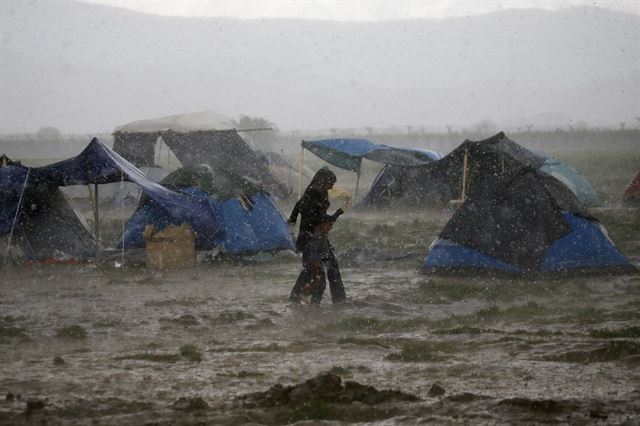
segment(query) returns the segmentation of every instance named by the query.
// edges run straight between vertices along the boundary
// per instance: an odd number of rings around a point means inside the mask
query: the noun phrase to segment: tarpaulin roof
[[[343,169],[358,172],[363,158],[377,162],[402,166],[415,166],[424,165],[441,158],[442,154],[434,151],[417,149],[399,148],[376,144],[365,139],[342,139],[327,139],[311,141],[302,141],[302,146],[330,164]]]
[[[214,222],[214,214],[206,198],[174,192],[147,178],[144,173],[95,138],[89,144],[78,156],[46,166],[33,169],[29,181],[34,183],[43,182],[59,186],[97,184],[117,182],[123,179],[136,183],[142,191],[155,201],[164,209],[190,223],[194,231],[206,234],[211,233],[210,224]]]

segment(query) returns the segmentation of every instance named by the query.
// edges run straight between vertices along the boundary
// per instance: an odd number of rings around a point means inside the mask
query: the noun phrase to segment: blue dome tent
[[[527,166],[509,170],[503,174],[487,178],[473,187],[467,198],[446,225],[432,245],[423,265],[425,273],[481,273],[538,276],[562,275],[576,273],[632,272],[638,269],[616,248],[604,229],[569,189],[554,178]]]
[[[207,232],[199,232],[197,227],[193,226],[196,233],[196,250],[209,250],[218,248],[226,254],[235,255],[253,254],[258,252],[294,249],[293,237],[284,217],[268,193],[240,176],[230,171],[205,165],[180,168],[163,179],[160,184],[178,194],[195,197],[205,201],[212,216],[210,222],[201,224],[200,228],[206,227]],[[178,210],[166,210],[162,203],[150,197],[143,197],[138,208],[126,225],[124,235],[124,248],[140,248],[146,246],[143,235],[146,225],[153,225],[158,229],[162,229],[171,224],[192,223]]]

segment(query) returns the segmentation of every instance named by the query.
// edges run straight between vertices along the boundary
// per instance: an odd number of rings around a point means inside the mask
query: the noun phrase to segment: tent
[[[624,192],[623,199],[623,204],[626,206],[640,206],[640,170],[633,180],[627,187]]]
[[[495,176],[523,166],[528,166],[552,176],[560,181],[571,190],[585,205],[590,206],[599,204],[598,196],[586,180],[572,168],[556,159],[542,153],[534,153],[521,146],[507,137],[502,131],[492,137],[479,141],[466,140],[454,150],[429,167],[429,173],[434,176],[440,181],[447,183],[452,193],[462,202],[473,187],[489,177]]]
[[[357,173],[356,196],[357,196],[362,160],[363,159],[403,168],[419,166],[428,164],[441,157],[440,153],[434,151],[419,149],[398,148],[385,145],[379,145],[365,139],[356,139],[340,138],[338,139],[328,139],[309,141],[302,141],[301,164],[304,160],[304,150],[306,149],[325,161],[337,167]],[[302,192],[302,180],[298,191]]]
[[[9,246],[17,247],[22,257],[31,260],[36,260],[52,257],[60,259],[82,259],[95,256],[97,245],[84,220],[72,206],[65,194],[56,185],[34,178],[30,169],[15,163],[5,161],[1,164],[13,164],[4,166],[0,165],[0,240],[4,242],[0,258],[8,255]]]
[[[160,182],[163,186],[179,194],[197,197],[206,201],[212,216],[208,223],[202,224],[208,228],[206,233],[199,232],[200,227],[193,227],[196,231],[196,250],[220,249],[225,253],[233,255],[251,254],[263,251],[294,249],[293,237],[284,217],[268,193],[258,186],[230,171],[205,165],[181,168],[170,174]],[[143,231],[147,225],[152,225],[161,230],[170,224],[178,225],[184,222],[191,223],[181,210],[168,210],[163,207],[162,202],[143,196],[140,205],[125,227],[124,238],[124,248],[144,247]]]
[[[401,205],[406,207],[433,206],[448,203],[453,196],[449,187],[445,181],[440,179],[428,165],[408,166],[403,166],[392,164],[385,164],[373,181],[371,188],[359,204],[357,208],[396,206]],[[434,151],[417,149],[414,151],[424,153],[425,157],[433,162],[437,161],[442,158],[444,154]]]
[[[136,121],[119,127],[114,130],[114,151],[118,153],[138,167],[155,167],[155,150],[159,137],[162,140],[184,167],[206,164],[211,166],[230,170],[247,179],[257,183],[275,195],[285,197],[291,192],[285,184],[275,179],[269,169],[269,162],[264,153],[252,149],[232,126],[232,121],[212,112],[199,112],[201,113],[182,114],[154,119]]]
[[[495,176],[488,177],[475,185],[462,205],[454,214],[432,245],[423,265],[426,273],[475,273],[479,272],[533,275],[547,275],[586,272],[629,272],[637,270],[625,256],[618,251],[599,222],[591,216],[576,196],[557,180],[529,166],[523,166]]]

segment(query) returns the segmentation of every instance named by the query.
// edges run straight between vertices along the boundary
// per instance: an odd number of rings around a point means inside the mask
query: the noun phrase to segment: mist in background
[[[362,22],[292,19],[243,19],[206,17],[162,16],[96,4],[72,2],[24,2],[1,0],[0,134],[34,132],[48,125],[67,133],[109,132],[119,125],[137,120],[187,112],[212,111],[231,117],[243,115],[264,117],[282,130],[393,127],[446,131],[489,120],[501,129],[576,127],[638,127],[640,112],[640,15],[601,7],[573,7],[554,10],[510,9],[460,17]]]

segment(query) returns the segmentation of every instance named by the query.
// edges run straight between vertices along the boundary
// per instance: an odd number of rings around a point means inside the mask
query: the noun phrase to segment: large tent
[[[230,171],[205,165],[179,169],[160,181],[162,185],[178,193],[205,199],[213,213],[214,219],[207,224],[209,230],[206,234],[196,233],[196,250],[220,249],[224,253],[234,255],[251,254],[263,251],[294,249],[293,237],[284,217],[268,193],[256,185]],[[146,225],[153,225],[157,228],[162,229],[171,224],[178,225],[189,220],[179,211],[163,209],[161,204],[148,197],[143,197],[140,206],[126,225],[124,236],[124,248],[144,247],[143,233]]]
[[[259,184],[277,196],[288,196],[291,190],[285,185],[274,178],[269,169],[269,162],[264,153],[252,149],[232,126],[232,121],[212,112],[203,112],[162,117],[157,119],[136,121],[116,128],[113,134],[115,151],[138,167],[156,167],[155,152],[159,137],[184,167],[206,164],[218,168],[222,167]]]
[[[0,241],[4,242],[0,255],[0,259],[6,257],[10,247],[18,248],[20,257],[31,260],[36,260],[52,257],[60,259],[83,259],[95,256],[97,245],[84,220],[73,207],[65,195],[57,186],[31,175],[31,170],[16,163],[3,161],[0,167]]]
[[[623,205],[632,207],[640,206],[640,170],[633,180],[626,188],[623,195]]]
[[[400,148],[377,144],[365,139],[336,138],[308,141],[302,141],[302,147],[301,164],[304,160],[304,149],[308,150],[323,160],[337,167],[357,173],[356,194],[357,195],[362,162],[363,159],[397,167],[401,169],[426,165],[440,158],[442,154],[429,150]],[[302,188],[302,182],[300,182],[300,193]]]
[[[484,140],[478,141],[465,140],[462,144],[438,161],[429,166],[429,173],[439,180],[447,183],[451,191],[462,202],[472,188],[487,178],[505,173],[511,170],[525,166],[531,167],[552,176],[560,181],[572,191],[585,205],[590,206],[599,205],[599,200],[597,194],[586,180],[571,167],[545,154],[530,151],[508,138],[502,131],[497,134]]]
[[[627,272],[637,270],[630,262],[613,244],[600,224],[586,209],[571,191],[554,178],[528,166],[523,166],[492,176],[487,177],[472,188],[467,198],[446,225],[432,245],[424,263],[424,271],[434,273],[473,273],[482,272],[533,275],[565,274],[570,273]]]

